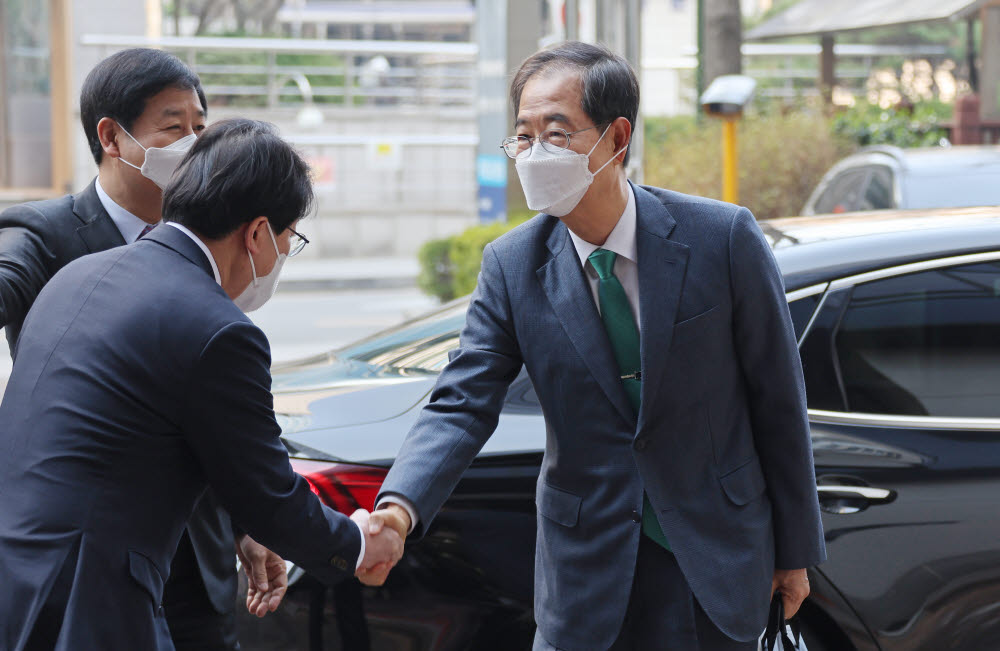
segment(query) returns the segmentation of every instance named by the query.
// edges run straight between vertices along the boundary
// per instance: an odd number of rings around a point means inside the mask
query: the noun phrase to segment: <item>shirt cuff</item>
[[[408,531],[408,535],[414,531],[418,521],[418,517],[414,505],[406,498],[401,495],[395,494],[386,494],[378,502],[376,506],[376,511],[387,504],[396,504],[402,507],[407,513],[410,519],[410,527]]]
[[[352,520],[358,527],[359,531],[361,535],[361,541],[360,550],[358,558],[356,565],[356,572],[360,568],[362,563],[365,556],[366,542],[366,538],[364,529],[361,524],[357,522]]]

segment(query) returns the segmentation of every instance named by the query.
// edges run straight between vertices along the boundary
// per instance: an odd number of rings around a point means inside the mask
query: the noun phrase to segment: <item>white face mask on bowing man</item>
[[[253,257],[247,249],[247,253],[250,260],[252,275],[252,281],[242,293],[234,299],[234,303],[245,313],[253,312],[263,306],[275,293],[278,283],[281,269],[288,256],[280,252],[273,232],[268,221],[267,229],[277,254],[277,258],[271,271],[264,276],[258,278]]]

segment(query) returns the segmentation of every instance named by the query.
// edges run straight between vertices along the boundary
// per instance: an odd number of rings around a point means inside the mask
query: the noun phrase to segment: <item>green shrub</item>
[[[485,246],[529,218],[533,215],[517,215],[513,220],[474,226],[456,235],[446,238],[428,241],[421,248],[418,255],[421,270],[418,276],[418,285],[424,292],[435,296],[444,301],[470,293],[475,289],[483,251]]]
[[[939,101],[923,101],[912,104],[907,103],[896,107],[886,108],[865,102],[859,103],[836,116],[832,126],[833,132],[848,139],[861,146],[874,145],[892,145],[903,147],[936,146],[947,136],[947,132],[940,124],[952,117],[952,106]]]
[[[418,287],[427,294],[436,296],[443,301],[447,301],[456,297],[453,285],[453,271],[449,254],[452,238],[429,240],[421,247],[418,253],[418,258],[420,269],[417,280]]]
[[[848,138],[832,132],[829,119],[817,112],[798,111],[786,114],[768,114],[748,115],[739,124],[739,203],[750,208],[759,220],[797,214],[824,173],[836,162],[853,151],[855,147]],[[647,118],[645,133],[645,183],[686,193],[717,199],[721,198],[722,170],[721,126],[719,121],[704,117]]]

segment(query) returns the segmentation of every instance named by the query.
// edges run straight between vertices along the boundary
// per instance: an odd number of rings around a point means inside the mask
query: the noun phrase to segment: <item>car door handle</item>
[[[864,486],[834,484],[836,485],[821,485],[817,486],[819,502],[822,510],[831,513],[840,515],[858,513],[873,505],[890,503],[895,499],[896,493],[890,490],[879,488]]]

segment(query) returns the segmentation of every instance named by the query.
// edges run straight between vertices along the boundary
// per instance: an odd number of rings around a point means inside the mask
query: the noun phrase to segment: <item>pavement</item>
[[[283,290],[302,291],[355,289],[382,289],[415,287],[419,268],[418,260],[414,257],[335,258],[319,259],[290,258],[284,265],[280,278],[280,285]]]

